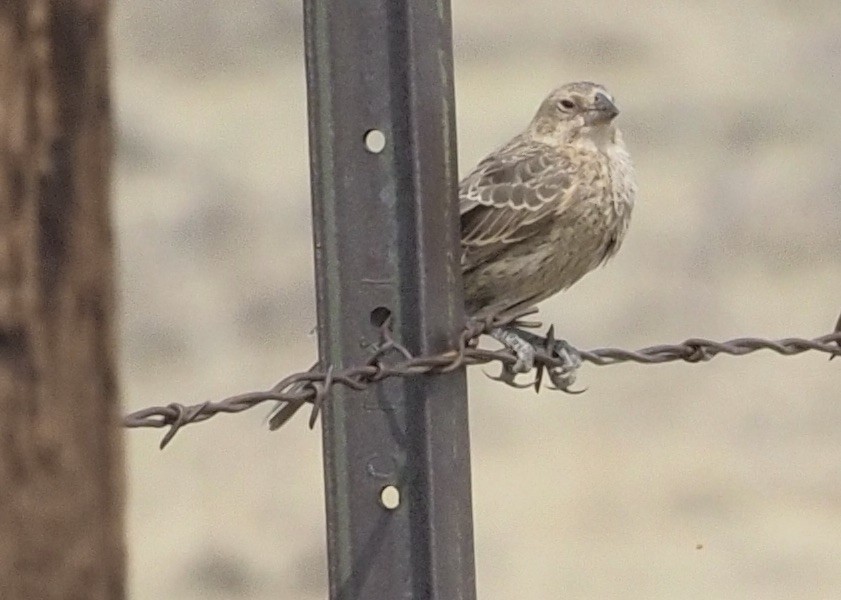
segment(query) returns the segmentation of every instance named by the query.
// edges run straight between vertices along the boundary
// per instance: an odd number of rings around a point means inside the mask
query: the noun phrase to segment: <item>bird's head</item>
[[[596,137],[612,138],[613,120],[619,113],[612,96],[602,85],[589,82],[577,82],[566,84],[552,91],[541,104],[530,126],[534,134],[561,143],[567,142],[579,135],[592,135]]]

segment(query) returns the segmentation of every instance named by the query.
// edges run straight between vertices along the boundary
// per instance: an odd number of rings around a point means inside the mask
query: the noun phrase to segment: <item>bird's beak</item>
[[[601,93],[597,93],[591,114],[590,119],[591,124],[606,124],[613,120],[620,112],[617,107],[609,97]]]

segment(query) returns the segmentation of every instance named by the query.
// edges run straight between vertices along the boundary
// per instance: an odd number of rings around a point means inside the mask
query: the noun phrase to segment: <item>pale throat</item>
[[[597,151],[607,155],[616,145],[616,129],[613,123],[608,123],[589,126],[582,126],[571,128],[558,123],[552,123],[547,120],[538,120],[531,126],[531,138],[554,147],[574,147],[586,152],[592,152]]]
[[[616,139],[616,130],[612,123],[583,127],[579,130],[577,135],[570,141],[571,145],[587,151],[598,151],[607,154],[615,147]]]

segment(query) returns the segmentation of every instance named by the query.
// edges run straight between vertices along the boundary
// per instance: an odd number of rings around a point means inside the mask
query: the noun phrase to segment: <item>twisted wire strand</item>
[[[123,426],[130,428],[169,428],[159,444],[162,450],[184,425],[206,421],[219,413],[239,413],[269,401],[305,402],[313,404],[309,422],[313,427],[320,411],[335,386],[361,391],[373,384],[389,378],[444,373],[466,366],[496,363],[511,366],[518,360],[509,349],[492,350],[478,347],[478,338],[498,326],[513,325],[523,328],[537,328],[541,323],[522,319],[536,311],[535,307],[512,313],[499,313],[480,320],[470,320],[460,335],[456,349],[433,356],[415,356],[392,336],[391,322],[386,321],[380,329],[380,340],[367,364],[341,369],[315,363],[309,370],[289,375],[267,390],[239,394],[217,401],[209,401],[189,406],[178,403],[144,408],[125,416]],[[598,366],[614,365],[619,363],[658,364],[677,361],[694,363],[707,361],[720,354],[741,356],[761,350],[770,350],[786,357],[812,351],[827,354],[832,358],[841,354],[841,316],[833,332],[813,339],[791,338],[776,340],[746,337],[720,342],[694,337],[678,344],[655,345],[634,351],[617,348],[602,348],[578,351],[582,360]],[[535,364],[546,368],[561,367],[563,362],[547,348],[536,348]],[[386,358],[397,355],[397,361],[386,362]]]

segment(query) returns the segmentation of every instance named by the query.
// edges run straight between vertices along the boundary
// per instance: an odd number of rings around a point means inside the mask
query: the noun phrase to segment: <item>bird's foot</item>
[[[513,327],[492,329],[489,334],[516,355],[515,364],[503,363],[501,375],[492,378],[517,388],[524,388],[532,386],[539,392],[544,373],[549,377],[551,388],[574,394],[581,393],[586,390],[575,390],[571,389],[576,379],[577,371],[583,362],[577,349],[564,340],[555,339],[553,325],[544,337]],[[515,380],[517,375],[529,371],[534,365],[537,352],[536,348],[541,348],[551,357],[558,360],[560,364],[548,368],[538,362],[535,380],[528,384],[518,384]]]
[[[517,375],[530,371],[533,367],[536,353],[535,348],[521,337],[516,329],[510,328],[497,327],[489,330],[489,335],[498,341],[515,354],[517,360],[513,365],[507,362],[502,362],[502,369],[499,376],[487,375],[490,379],[503,382],[512,387],[522,389],[530,387],[532,383],[522,384],[516,382]]]
[[[547,368],[546,371],[552,384],[551,388],[574,394],[583,393],[587,389],[576,390],[570,389],[576,380],[578,370],[583,362],[579,351],[565,340],[555,340],[554,335],[554,326],[550,326],[545,338],[544,347],[551,357],[559,359],[561,364]],[[543,371],[543,365],[539,364],[535,384],[535,390],[539,392]]]

